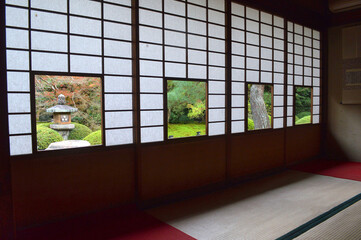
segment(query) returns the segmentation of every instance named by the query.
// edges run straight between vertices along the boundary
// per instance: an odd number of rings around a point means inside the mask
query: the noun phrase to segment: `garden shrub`
[[[37,123],[37,128],[42,127],[46,127],[50,128],[50,124],[51,126],[52,122],[40,122],[42,123]]]
[[[302,118],[297,121],[296,120],[296,124],[306,124],[311,123],[311,116],[309,115],[310,116],[306,116]]]
[[[295,116],[295,121],[296,123],[299,119],[299,117],[297,116]]]
[[[41,126],[37,128],[37,146],[38,150],[43,150],[47,148],[51,143],[56,142],[63,141],[63,139],[61,135],[56,131],[47,127],[41,127]]]
[[[254,121],[252,119],[248,118],[248,130],[254,130]]]
[[[101,145],[102,143],[102,135],[101,130],[96,131],[91,133],[82,140],[88,141],[91,145]]]
[[[81,124],[72,122],[75,126],[75,127],[70,133],[68,139],[71,140],[81,140],[87,136],[91,133],[92,133],[92,130],[86,126]]]
[[[307,116],[310,116],[312,114],[309,112],[302,112],[296,115],[299,119],[301,119]]]

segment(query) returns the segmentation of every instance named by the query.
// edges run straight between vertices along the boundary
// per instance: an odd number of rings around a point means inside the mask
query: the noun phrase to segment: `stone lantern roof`
[[[57,105],[47,109],[46,112],[59,113],[68,113],[77,112],[78,110],[79,109],[66,105],[65,96],[62,94],[61,93],[58,97],[58,103]]]

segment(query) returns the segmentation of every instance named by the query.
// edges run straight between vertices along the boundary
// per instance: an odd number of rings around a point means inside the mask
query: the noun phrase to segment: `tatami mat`
[[[323,222],[296,238],[294,240],[325,240],[323,239],[332,240],[361,240],[361,201],[359,201],[335,215],[327,220]]]
[[[361,192],[361,182],[347,180],[293,171],[287,171],[282,174],[276,175],[209,195],[152,209],[148,211],[152,215],[197,239],[235,239],[240,240],[245,239],[250,240],[275,239],[283,235],[354,196]]]

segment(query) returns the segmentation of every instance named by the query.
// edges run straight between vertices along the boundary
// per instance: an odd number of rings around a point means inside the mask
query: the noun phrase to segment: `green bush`
[[[39,122],[41,123],[37,123],[37,128],[42,127],[48,127],[49,128],[52,123],[53,122]]]
[[[306,116],[302,118],[297,121],[296,120],[296,125],[304,124],[308,124],[311,123],[311,116]]]
[[[38,150],[43,150],[47,148],[51,143],[56,142],[63,141],[63,139],[61,135],[57,132],[47,127],[41,127],[41,126],[37,128],[37,146]]]
[[[254,121],[252,119],[248,118],[248,130],[254,130]]]
[[[295,121],[296,123],[299,119],[299,117],[297,116],[295,116]]]
[[[68,139],[71,140],[81,140],[87,136],[91,133],[92,133],[92,130],[86,126],[78,123],[71,123],[75,125],[75,127],[70,133]]]
[[[302,112],[295,115],[300,119],[301,119],[307,116],[310,116],[312,114],[309,112]]]
[[[91,145],[101,145],[102,143],[102,135],[101,130],[96,131],[91,133],[82,140],[88,141]]]

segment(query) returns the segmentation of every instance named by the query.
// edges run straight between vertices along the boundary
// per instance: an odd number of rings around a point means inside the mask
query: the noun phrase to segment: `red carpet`
[[[317,174],[334,177],[353,180],[361,181],[361,163],[357,162],[334,161],[323,159],[318,160],[304,163],[291,167],[292,170],[296,170],[301,171]]]
[[[74,240],[84,240],[102,240],[100,239],[113,240],[193,240],[195,239],[173,227],[160,221],[146,213],[133,206],[131,206],[126,209],[114,209],[79,217],[61,222],[58,222],[20,231],[17,235],[17,239],[24,240]]]

